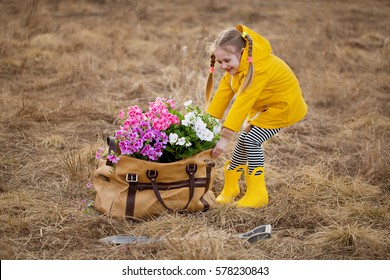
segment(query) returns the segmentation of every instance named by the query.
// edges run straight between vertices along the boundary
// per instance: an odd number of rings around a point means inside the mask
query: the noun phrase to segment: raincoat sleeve
[[[219,84],[218,88],[207,110],[207,113],[218,119],[222,119],[225,111],[229,105],[231,99],[233,98],[234,94],[230,86],[230,76],[229,74],[225,74],[221,80]]]
[[[249,112],[252,108],[254,104],[266,86],[268,82],[269,78],[266,71],[256,71],[253,78],[252,85],[238,95],[235,100],[227,116],[223,126],[237,132],[241,129],[241,127]]]

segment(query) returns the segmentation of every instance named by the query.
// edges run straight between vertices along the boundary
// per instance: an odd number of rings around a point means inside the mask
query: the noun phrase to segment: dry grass
[[[0,259],[390,259],[390,145],[390,101],[390,53],[388,16],[390,8],[388,1],[240,1],[152,1],[70,1],[34,0],[32,1],[0,1],[0,109],[0,144],[2,148],[0,171]],[[243,22],[261,33],[271,41],[275,53],[285,59],[297,74],[310,110],[305,120],[283,131],[265,144],[266,160],[266,178],[270,196],[270,206],[260,209],[237,209],[231,206],[220,206],[205,213],[185,214],[165,214],[145,222],[127,222],[102,215],[93,209],[94,191],[86,187],[96,166],[94,152],[116,128],[115,117],[119,108],[136,104],[144,106],[157,96],[174,97],[179,105],[189,99],[202,105],[208,66],[207,45],[218,31]],[[154,243],[111,246],[100,243],[97,239],[117,234],[140,235],[163,240]],[[267,222],[273,226],[273,238],[250,245],[239,239],[236,235]],[[214,192],[219,193],[223,184],[222,167],[234,147],[229,145],[229,150],[218,161]]]

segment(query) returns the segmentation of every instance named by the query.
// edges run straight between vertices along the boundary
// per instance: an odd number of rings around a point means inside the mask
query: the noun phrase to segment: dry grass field
[[[390,259],[390,11],[390,2],[386,0],[297,0],[251,1],[183,0],[140,1],[124,0],[19,0],[0,0],[0,175],[0,259],[20,260],[69,259],[296,259]],[[186,214],[164,214],[148,221],[132,222],[111,218],[95,211],[91,205],[95,197],[94,191],[86,187],[96,166],[95,152],[117,128],[115,120],[119,109],[132,105],[146,106],[158,96],[175,98],[177,106],[190,99],[198,105],[203,105],[208,66],[207,46],[219,31],[241,23],[247,25],[270,40],[275,54],[287,61],[299,78],[310,112],[303,121],[284,130],[264,145],[266,156],[266,179],[270,197],[270,205],[260,209],[239,209],[229,206],[221,206],[204,213]],[[110,235],[141,235],[153,238],[168,237],[164,242],[115,246],[103,244],[97,240]],[[261,224],[272,224],[273,237],[250,245],[236,235]],[[233,145],[218,159],[214,187],[216,194],[220,192],[223,180],[222,168],[233,149]]]

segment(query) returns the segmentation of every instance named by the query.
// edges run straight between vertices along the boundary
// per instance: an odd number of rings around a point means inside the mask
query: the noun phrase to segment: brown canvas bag
[[[211,149],[197,154],[193,157],[170,163],[162,163],[147,161],[121,155],[118,164],[113,168],[111,162],[104,156],[99,160],[98,167],[93,175],[93,181],[96,192],[95,209],[114,217],[138,218],[142,219],[161,214],[166,211],[186,211],[191,212],[207,210],[216,205],[215,196],[212,190],[215,164],[211,158]],[[108,137],[109,151],[117,149],[114,137]]]

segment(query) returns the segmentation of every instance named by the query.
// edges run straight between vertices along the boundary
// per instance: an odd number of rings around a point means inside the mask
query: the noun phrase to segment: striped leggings
[[[283,128],[271,129],[266,129],[254,126],[253,125],[249,132],[242,131],[237,142],[234,150],[232,156],[230,165],[228,169],[231,170],[235,169],[238,165],[245,165],[248,163],[249,174],[256,168],[259,167],[264,167],[264,156],[261,144],[268,139],[280,131]]]

